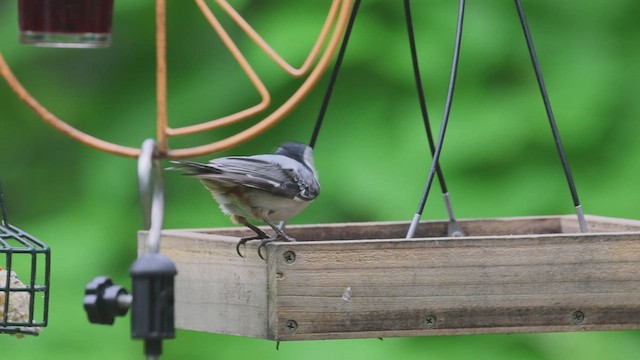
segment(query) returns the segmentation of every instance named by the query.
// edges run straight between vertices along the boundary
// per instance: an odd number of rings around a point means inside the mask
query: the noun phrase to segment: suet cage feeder
[[[0,189],[0,206],[2,214],[0,228],[0,333],[18,335],[38,335],[42,327],[47,326],[48,320],[49,292],[50,288],[50,248],[43,242],[15,226],[9,223],[3,201],[3,196]]]

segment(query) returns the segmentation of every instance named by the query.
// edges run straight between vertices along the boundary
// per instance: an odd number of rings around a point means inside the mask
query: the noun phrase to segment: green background
[[[118,320],[114,327],[90,325],[82,309],[83,287],[95,275],[110,274],[118,284],[129,284],[127,271],[135,256],[136,232],[140,227],[135,160],[108,155],[72,141],[42,122],[0,81],[0,173],[13,223],[48,243],[53,249],[50,325],[36,338],[0,337],[0,356],[4,359],[141,359],[142,343],[129,340],[128,318]],[[468,3],[457,91],[441,161],[458,218],[518,216],[573,213],[573,208],[549,128],[512,1],[487,0]],[[323,188],[318,200],[290,223],[319,223],[353,221],[408,220],[415,211],[430,162],[413,82],[401,1],[369,0],[364,1],[316,150],[316,162]],[[640,91],[639,2],[631,0],[590,2],[541,0],[524,4],[567,153],[586,214],[639,219]],[[0,1],[0,49],[22,83],[50,110],[78,128],[110,141],[136,147],[155,134],[155,86],[154,7],[151,1],[117,1],[114,22],[114,43],[111,48],[96,50],[47,49],[18,44],[17,1]],[[274,342],[178,330],[176,340],[165,342],[166,359],[390,359],[516,359],[634,359],[640,351],[640,337],[635,331],[615,332],[462,336],[301,342],[284,343],[277,352]],[[195,123],[236,111],[259,101],[256,92],[191,1],[169,1],[169,119],[173,126]],[[329,1],[231,1],[264,37],[294,65],[302,63],[322,23]],[[414,21],[432,123],[440,123],[450,70],[457,1],[413,1]],[[229,226],[229,222],[197,182],[168,172],[165,228]],[[327,82],[326,76],[310,97],[282,122],[257,139],[217,155],[266,153],[285,140],[308,141]],[[226,16],[219,17],[272,92],[275,106],[288,97],[301,82],[289,79],[234,27]],[[173,148],[210,143],[245,128],[245,123],[225,129],[171,141]],[[447,217],[435,185],[423,218],[434,219]]]

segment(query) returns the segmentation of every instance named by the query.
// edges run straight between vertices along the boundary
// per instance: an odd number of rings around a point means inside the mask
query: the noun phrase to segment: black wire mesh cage
[[[0,187],[0,329],[0,333],[11,334],[18,336],[29,335],[38,335],[42,327],[47,326],[50,283],[50,248],[43,242],[9,223],[4,201],[4,196]]]

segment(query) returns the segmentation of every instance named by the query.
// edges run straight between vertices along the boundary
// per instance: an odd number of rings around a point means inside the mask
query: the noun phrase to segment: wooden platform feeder
[[[246,247],[246,258],[238,257],[235,248],[238,238],[249,234],[240,228],[162,231],[162,252],[176,263],[178,270],[176,282],[176,324],[177,328],[276,340],[330,339],[461,334],[640,329],[640,221],[588,216],[589,234],[579,233],[576,216],[560,216],[465,220],[459,222],[469,236],[460,238],[446,237],[446,221],[422,222],[414,240],[403,239],[409,224],[394,222],[289,226],[288,232],[301,241],[293,243],[277,242],[266,246],[267,262],[258,257],[255,243]],[[140,248],[145,243],[146,232],[140,232]]]

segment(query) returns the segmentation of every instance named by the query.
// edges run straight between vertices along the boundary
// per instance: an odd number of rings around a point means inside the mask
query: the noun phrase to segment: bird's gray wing
[[[248,159],[262,161],[266,161],[276,165],[280,168],[285,178],[287,178],[287,186],[296,192],[296,197],[309,201],[314,199],[319,195],[320,187],[315,171],[309,168],[300,162],[285,156],[268,154],[266,155],[259,155],[248,157]]]
[[[227,157],[215,159],[206,164],[184,161],[177,162],[188,174],[203,180],[222,182],[232,185],[240,185],[269,192],[274,195],[290,198],[299,197],[308,201],[316,197],[311,193],[304,185],[304,181],[298,173],[297,168],[297,162],[284,156],[272,155],[259,155],[246,157]]]

